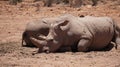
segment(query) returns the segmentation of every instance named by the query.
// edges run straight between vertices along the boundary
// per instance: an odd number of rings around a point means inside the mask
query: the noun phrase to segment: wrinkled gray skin
[[[45,20],[44,23],[49,25],[49,32],[47,36],[40,35],[39,38],[41,38],[44,40],[37,39],[33,37],[30,38],[33,43],[38,43],[36,44],[35,45],[40,48],[39,51],[40,52],[56,52],[59,48],[64,47],[71,47],[72,49],[76,49],[76,50],[81,52],[81,51],[85,52],[83,51],[94,50],[100,50],[107,46],[111,41],[117,43],[115,44],[120,44],[120,29],[112,19],[108,17],[97,17],[87,16],[80,18],[81,17],[77,17],[70,15],[63,15],[65,16],[61,16],[57,18],[53,18],[52,20],[48,19],[43,19]],[[47,24],[50,23],[52,24]],[[41,47],[42,44],[42,49]]]

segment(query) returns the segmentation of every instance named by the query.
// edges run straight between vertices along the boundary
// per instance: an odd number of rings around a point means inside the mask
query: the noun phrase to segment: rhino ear
[[[63,20],[65,21],[60,21],[58,24],[59,28],[61,26],[66,26],[69,22],[69,20]]]
[[[69,20],[61,20],[63,21],[59,21],[57,24],[56,28],[63,30],[66,30],[67,28],[67,26],[69,22]]]

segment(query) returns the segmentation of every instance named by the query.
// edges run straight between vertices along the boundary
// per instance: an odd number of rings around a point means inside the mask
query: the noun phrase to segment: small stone
[[[12,32],[7,32],[10,33]]]

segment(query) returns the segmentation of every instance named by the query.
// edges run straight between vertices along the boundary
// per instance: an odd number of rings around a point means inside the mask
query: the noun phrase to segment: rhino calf
[[[33,37],[37,39],[40,39],[38,38],[40,35],[47,36],[47,35],[49,31],[49,26],[42,21],[40,20],[33,22],[29,22],[26,27],[25,30],[22,35],[22,46],[33,47],[35,47],[35,44],[37,44],[37,41],[36,43],[32,43],[32,40],[29,38]]]
[[[37,43],[35,44],[39,49],[40,47],[39,52],[55,52],[59,49],[63,47],[71,47],[71,49],[74,49],[81,52],[81,51],[85,52],[83,51],[94,50],[100,50],[107,46],[110,42],[115,42],[117,45],[120,44],[120,29],[117,25],[111,18],[107,17],[95,17],[89,16],[81,17],[77,17],[70,15],[64,15],[59,17],[58,17],[48,21],[49,17],[48,19],[43,19],[45,20],[44,22],[46,25],[47,23],[49,27],[49,31],[47,35],[45,36],[41,35],[40,34],[38,38],[32,37],[30,37],[30,39],[33,43]],[[41,47],[42,45],[42,49]],[[51,24],[48,24],[49,23]]]

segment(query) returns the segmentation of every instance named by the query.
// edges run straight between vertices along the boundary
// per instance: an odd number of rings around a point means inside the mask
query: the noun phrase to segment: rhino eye
[[[47,24],[46,20],[45,22],[44,20],[43,23]]]
[[[59,28],[56,26],[55,25],[54,30],[57,30]]]

